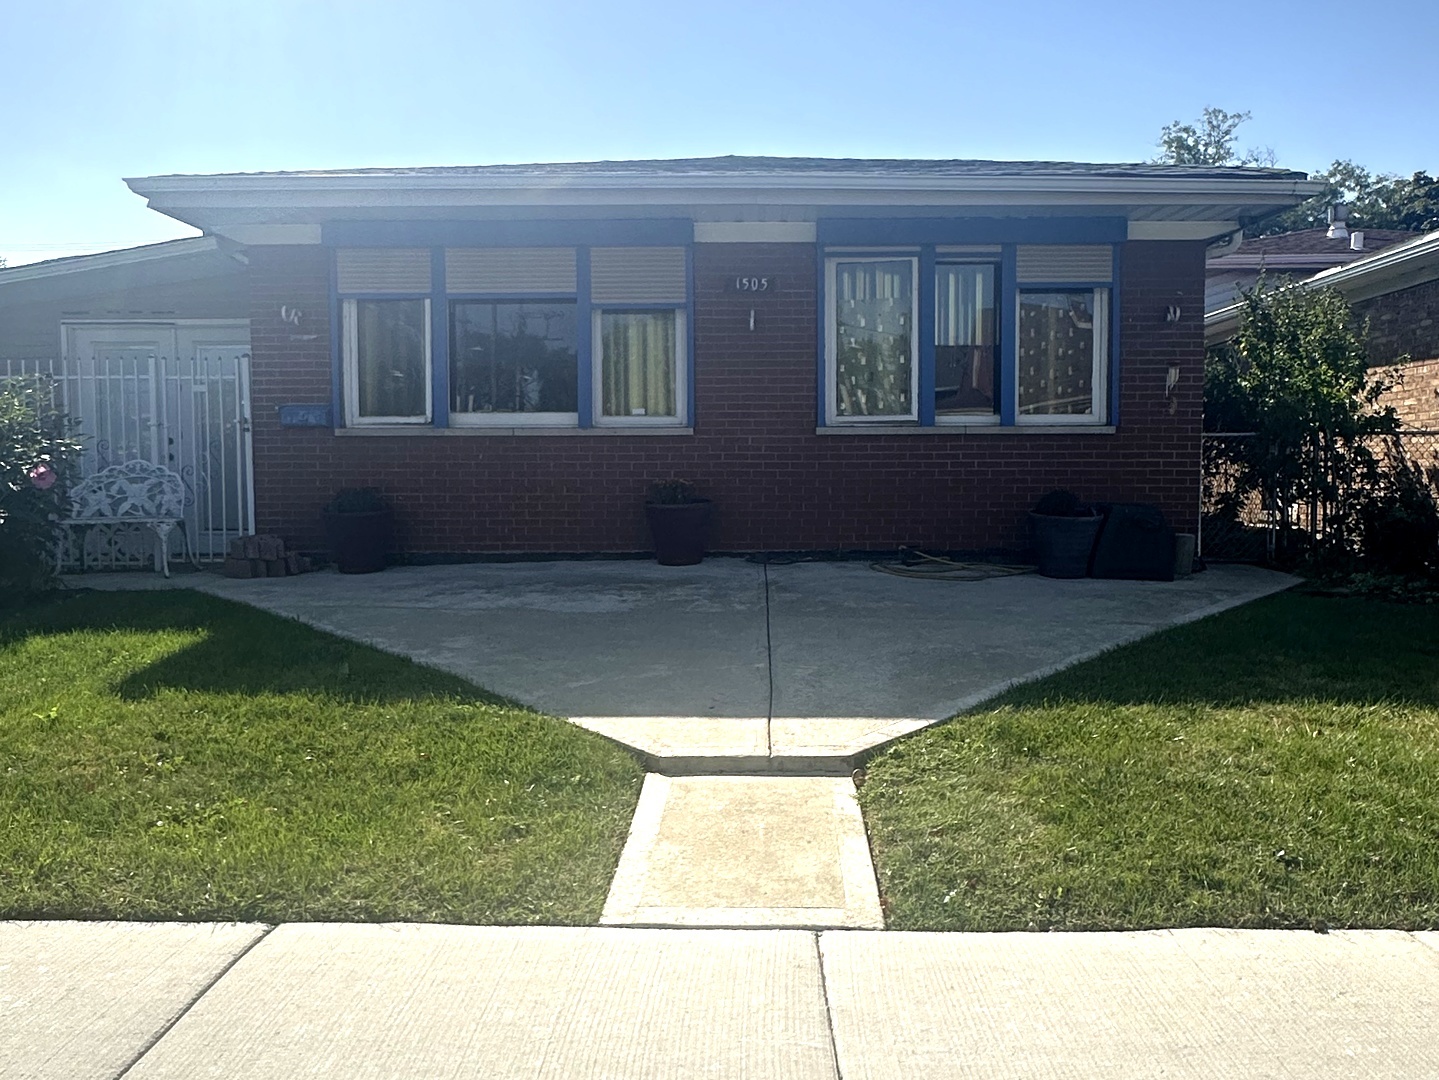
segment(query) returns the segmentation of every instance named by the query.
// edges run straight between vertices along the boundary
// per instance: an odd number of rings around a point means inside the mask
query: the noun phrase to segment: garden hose
[[[1032,573],[1035,567],[1008,564],[957,561],[906,548],[900,548],[898,562],[871,562],[870,569],[906,578],[943,581],[972,582]]]

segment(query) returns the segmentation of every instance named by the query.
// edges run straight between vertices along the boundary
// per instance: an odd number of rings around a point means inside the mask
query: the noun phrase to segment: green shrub
[[[27,376],[0,380],[0,603],[17,600],[53,584],[55,576],[56,521],[65,514],[70,483],[80,446],[69,437],[69,421],[56,405],[52,381],[43,377]]]
[[[1439,570],[1439,514],[1431,478],[1422,467],[1401,457],[1394,464],[1382,470],[1378,485],[1361,499],[1357,509],[1360,563],[1366,572],[1381,575],[1421,576]]]

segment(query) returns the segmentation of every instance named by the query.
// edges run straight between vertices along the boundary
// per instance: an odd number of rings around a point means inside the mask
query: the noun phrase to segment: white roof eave
[[[277,176],[166,176],[126,179],[126,183],[156,209],[266,207],[428,205],[451,201],[458,206],[490,203],[554,205],[557,195],[574,204],[615,204],[628,194],[643,195],[643,202],[711,202],[716,197],[754,201],[884,204],[890,197],[911,204],[917,195],[930,195],[947,202],[960,195],[985,204],[1127,203],[1186,204],[1245,203],[1267,208],[1289,206],[1322,190],[1322,185],[1312,181],[1253,178],[1196,180],[1076,176],[1054,177],[959,177],[746,175],[694,174],[683,176],[588,175],[581,180],[551,177],[495,177],[471,174],[458,176],[373,175]]]

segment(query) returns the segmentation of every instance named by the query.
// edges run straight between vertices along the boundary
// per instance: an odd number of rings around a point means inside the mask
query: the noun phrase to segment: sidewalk
[[[212,1075],[230,1080],[516,1078],[870,1080],[1018,1077],[1292,1077],[1296,1078],[1439,1077],[1439,933],[1186,930],[1115,934],[972,934],[295,924],[279,926],[170,924],[0,923],[0,1075],[10,1080],[185,1080]]]

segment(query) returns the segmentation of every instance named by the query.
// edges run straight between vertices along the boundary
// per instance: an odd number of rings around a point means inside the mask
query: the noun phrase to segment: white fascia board
[[[694,226],[694,239],[696,243],[815,243],[817,238],[817,228],[814,222],[696,222]]]
[[[1432,279],[1432,272],[1439,263],[1439,230],[1380,251],[1366,258],[1319,272],[1302,283],[1307,287],[1334,286],[1351,296],[1362,289],[1369,290],[1367,296],[1383,290],[1373,287],[1413,277],[1412,285]]]
[[[467,175],[458,177],[376,176],[272,177],[157,177],[130,179],[125,182],[159,211],[213,208],[390,207],[436,205],[620,205],[642,194],[644,203],[704,204],[732,201],[738,192],[748,201],[834,205],[909,205],[961,203],[981,205],[1118,205],[1135,203],[1157,205],[1253,205],[1257,208],[1288,207],[1322,190],[1314,181],[1266,179],[1178,180],[1152,178],[1056,177],[973,178],[734,176],[587,177],[581,182]]]
[[[1128,239],[1132,241],[1163,241],[1213,240],[1234,233],[1240,226],[1240,222],[1232,221],[1130,221],[1128,228]]]
[[[149,262],[212,252],[219,248],[214,236],[203,236],[140,247],[72,257],[0,270],[0,286],[83,272],[135,265]]]

